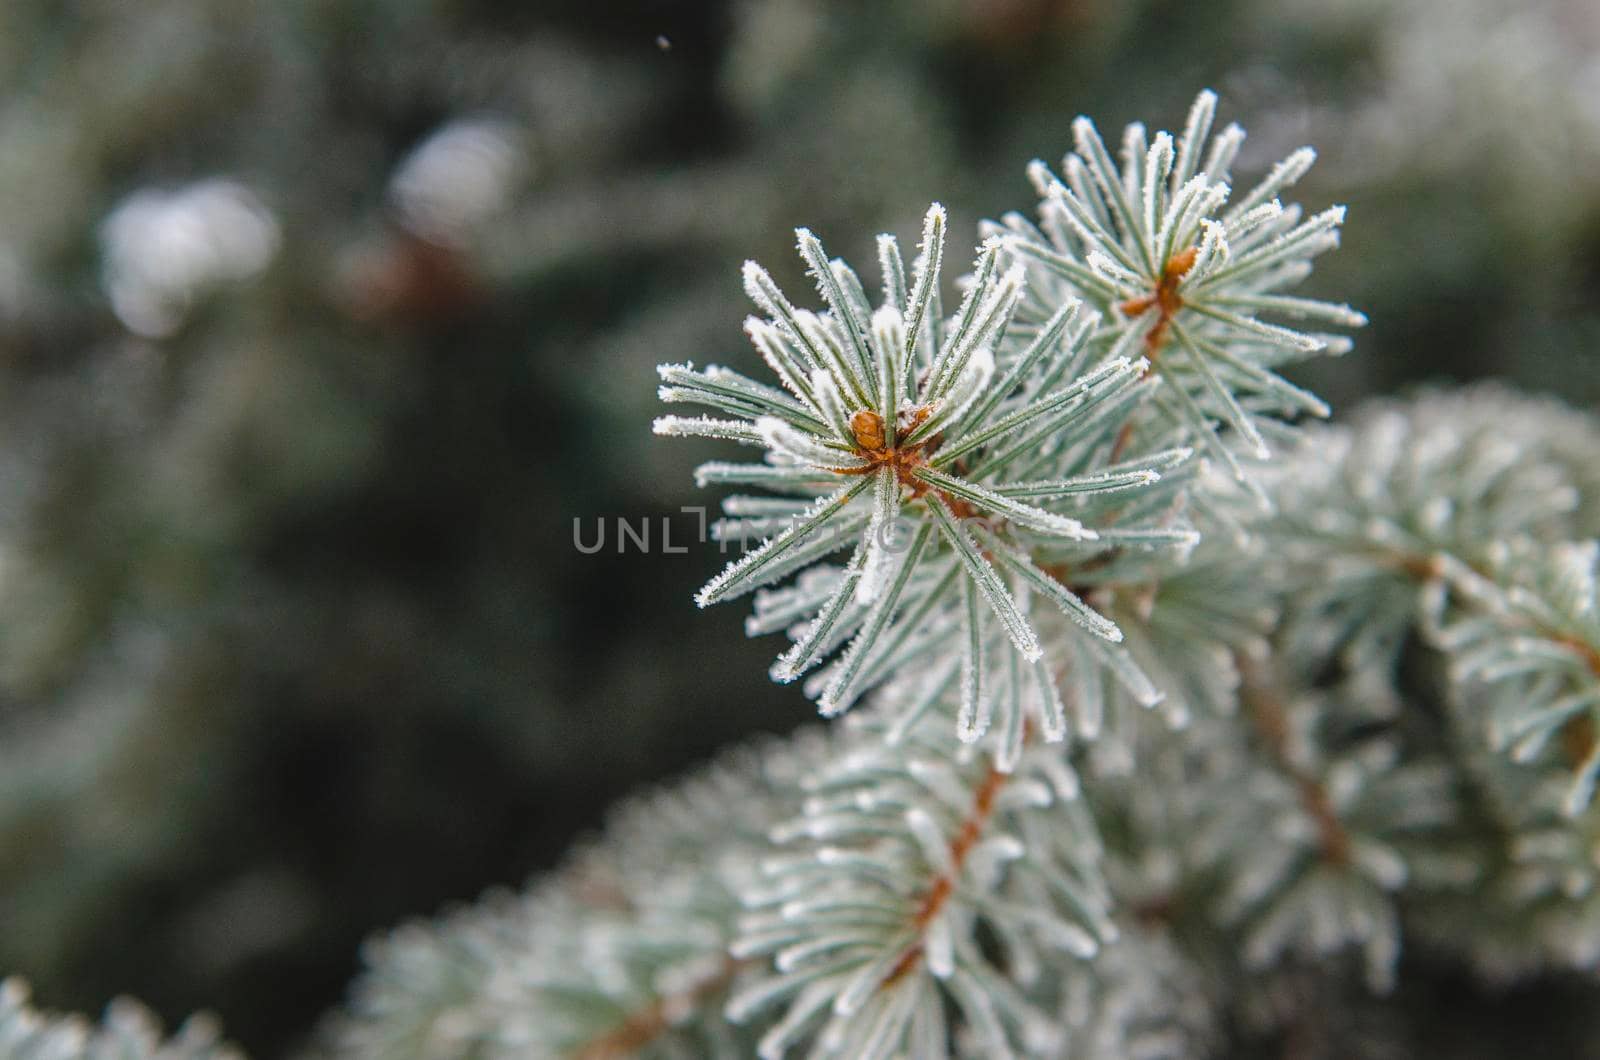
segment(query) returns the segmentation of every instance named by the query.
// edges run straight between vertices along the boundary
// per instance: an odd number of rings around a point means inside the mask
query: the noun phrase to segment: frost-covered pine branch
[[[883,720],[864,715],[835,731],[736,751],[699,776],[632,804],[614,817],[604,839],[519,896],[502,894],[428,925],[409,925],[371,946],[348,1012],[328,1025],[325,1052],[345,1057],[528,1057],[1027,1056],[1104,1060],[1132,1055],[1180,1060],[1216,1034],[1197,971],[1165,934],[1111,920],[1092,821],[1071,768],[1038,743],[1008,776],[949,737],[950,718],[930,717],[888,744]],[[979,924],[994,942],[975,944]]]
[[[19,979],[0,980],[0,1058],[7,1060],[242,1060],[241,1054],[222,1041],[213,1020],[199,1015],[190,1019],[170,1038],[163,1037],[158,1023],[140,1004],[121,998],[108,1006],[102,1021],[96,1025],[77,1015],[55,1015],[32,1008],[28,986]]]
[[[1275,343],[1310,353],[1329,344],[1255,321],[1254,311],[1288,303],[1224,304],[1283,286],[1275,264],[1297,269],[1332,242],[1326,220],[1304,231],[1283,224],[1269,196],[1293,177],[1284,169],[1260,188],[1234,238],[1244,263],[1229,272],[1225,225],[1210,218],[1227,197],[1221,182],[1190,181],[1213,99],[1199,101],[1178,162],[1166,136],[1147,152],[1152,184],[1141,226],[1128,212],[1096,229],[1111,255],[1158,238],[1167,244],[1157,265],[1091,312],[1098,289],[1027,291],[1028,259],[1012,237],[983,242],[954,313],[943,312],[944,209],[932,206],[909,270],[892,236],[879,237],[879,302],[848,264],[830,259],[810,231],[797,230],[797,246],[826,308],[798,309],[757,264],[745,265],[745,290],[764,315],[745,324],[777,387],[716,366],[662,365],[660,397],[718,413],[659,418],[656,432],[734,441],[764,450],[761,462],[703,464],[696,480],[765,490],[728,497],[714,536],[746,550],[696,596],[701,606],[755,591],[750,633],[786,631],[794,642],[772,668],[780,681],[811,674],[807,689],[834,715],[882,685],[868,716],[841,732],[838,758],[799,784],[797,816],[772,825],[765,881],[739,888],[748,907],[729,956],[770,970],[731,994],[727,1014],[737,1022],[765,1020],[760,1055],[930,1056],[968,1047],[985,1056],[1080,1052],[1047,995],[1094,976],[1080,965],[1119,935],[1067,736],[1097,744],[1108,723],[1126,738],[1101,743],[1097,769],[1128,770],[1138,727],[1119,700],[1147,707],[1171,697],[1168,724],[1184,727],[1192,710],[1231,712],[1238,683],[1235,652],[1258,645],[1271,614],[1254,591],[1221,605],[1207,598],[1246,584],[1224,549],[1191,563],[1198,517],[1243,538],[1235,498],[1215,487],[1194,445],[1210,447],[1242,478],[1234,448],[1265,448],[1231,388],[1260,378]],[[1189,346],[1197,376],[1155,367],[1169,336]],[[1257,412],[1326,411],[1279,380],[1266,389],[1298,397],[1294,407],[1244,398]],[[1220,429],[1185,386],[1197,379],[1224,413]],[[1200,346],[1221,348],[1227,371],[1213,371]],[[1251,231],[1280,240],[1249,257]],[[1043,306],[1032,320],[1017,313],[1026,299]],[[1127,205],[1119,189],[1094,208]],[[1153,184],[1170,182],[1171,203]]]
[[[1554,404],[1485,386],[1459,394],[1427,394],[1407,406],[1379,403],[1357,419],[1352,430],[1321,433],[1285,466],[1274,490],[1282,512],[1262,533],[1280,563],[1286,602],[1277,656],[1303,680],[1337,681],[1344,700],[1360,703],[1368,725],[1415,729],[1419,719],[1439,717],[1422,749],[1449,767],[1457,806],[1452,862],[1459,885],[1414,889],[1410,907],[1424,937],[1465,954],[1497,979],[1549,967],[1591,968],[1600,957],[1600,882],[1595,863],[1600,821],[1593,797],[1600,711],[1600,604],[1596,597],[1595,452],[1600,452],[1597,422]],[[1422,710],[1406,683],[1406,661],[1419,644],[1431,653],[1436,685]]]
[[[756,458],[701,464],[699,484],[732,487],[713,537],[741,553],[696,596],[701,605],[752,594],[748,633],[789,636],[772,676],[801,683],[834,723],[732,753],[700,774],[622,808],[599,838],[529,886],[373,941],[347,1008],[327,1023],[322,1052],[349,1058],[719,1058],[1169,1060],[1236,1055],[1276,1034],[1305,1044],[1304,1007],[1329,998],[1364,1012],[1394,989],[1414,941],[1498,979],[1600,965],[1600,544],[1600,428],[1592,417],[1492,388],[1375,404],[1341,425],[1304,424],[1329,410],[1280,372],[1310,354],[1343,352],[1349,340],[1319,329],[1364,323],[1348,306],[1290,293],[1338,239],[1339,207],[1309,217],[1280,200],[1313,160],[1302,149],[1237,196],[1230,172],[1244,134],[1234,125],[1212,135],[1216,98],[1202,92],[1178,136],[1129,126],[1117,161],[1085,118],[1058,176],[1037,162],[1038,224],[1011,213],[983,228],[970,271],[946,306],[946,212],[933,205],[909,264],[892,235],[879,237],[875,290],[803,228],[796,243],[823,304],[802,309],[755,263],[745,265],[749,337],[773,379],[679,363],[660,367],[660,398],[710,411],[658,418],[656,432],[744,444]],[[1347,1054],[1384,1056],[1403,1012],[1375,1032],[1335,1038]]]
[[[1188,451],[1174,447],[1133,460],[1107,461],[1104,442],[1120,413],[1144,399],[1143,363],[1117,356],[1089,366],[1084,344],[1098,320],[1068,301],[1027,341],[1007,337],[1024,281],[1019,266],[1000,272],[1001,245],[981,246],[964,298],[952,317],[940,308],[945,213],[937,204],[928,211],[919,253],[908,273],[893,237],[879,239],[883,299],[873,310],[857,275],[802,229],[797,244],[830,310],[822,315],[795,308],[758,265],[745,265],[745,288],[769,319],[747,321],[747,332],[785,389],[769,388],[723,368],[661,367],[663,400],[697,402],[731,415],[730,419],[662,417],[656,432],[729,438],[765,448],[761,464],[704,464],[696,474],[701,483],[757,486],[795,496],[793,500],[742,495],[726,498],[716,536],[748,548],[696,596],[702,607],[798,574],[792,586],[758,593],[751,632],[787,630],[795,641],[772,668],[778,680],[793,680],[820,666],[807,683],[826,715],[845,711],[869,688],[957,640],[963,647],[958,665],[937,664],[943,682],[962,688],[961,734],[974,741],[988,731],[999,705],[1018,700],[1020,709],[1003,717],[1002,758],[1015,759],[1025,709],[1048,741],[1064,739],[1069,725],[1033,611],[1051,607],[1070,620],[1075,638],[1098,642],[1092,650],[1131,674],[1119,627],[1089,606],[1050,569],[1061,557],[1088,558],[1114,548],[1184,547],[1193,532],[1173,519],[1173,491],[1157,485],[1188,460]],[[820,560],[845,550],[844,566],[821,565]]]
[[[1026,749],[1009,773],[950,740],[948,718],[926,717],[910,732],[885,732],[868,720],[847,738],[847,751],[805,780],[802,813],[774,828],[778,850],[763,861],[763,878],[744,890],[748,912],[732,951],[737,957],[770,957],[772,971],[732,997],[728,1015],[738,1021],[781,1003],[782,1016],[762,1038],[759,1054],[766,1060],[792,1055],[860,1057],[945,1056],[950,1026],[963,1027],[976,1055],[997,1057],[1036,1055],[1061,1048],[1064,1037],[1048,993],[1117,936],[1099,866],[1099,842],[1076,776],[1048,744]]]
[[[769,828],[793,807],[799,779],[819,767],[833,749],[820,733],[808,733],[775,743],[734,750],[693,778],[660,792],[639,796],[613,812],[603,839],[576,851],[564,867],[517,894],[503,893],[430,924],[411,924],[372,944],[367,956],[370,970],[355,983],[348,1013],[330,1022],[325,1038],[328,1055],[375,1060],[450,1058],[685,1056],[734,1059],[751,1056],[756,1036],[722,1017],[729,993],[753,975],[752,964],[730,954],[742,908],[736,891],[759,872]]]
[[[1405,635],[1414,628],[1447,657],[1453,692],[1483,740],[1523,762],[1549,761],[1552,739],[1564,731],[1569,781],[1564,813],[1573,817],[1590,805],[1600,758],[1588,733],[1600,720],[1600,616],[1597,612],[1593,453],[1600,440],[1593,424],[1564,411],[1488,389],[1476,394],[1425,397],[1414,409],[1374,409],[1352,434],[1319,437],[1285,470],[1280,488],[1285,514],[1267,532],[1300,591],[1286,625],[1286,658],[1307,665],[1334,654],[1345,671],[1391,683]]]
[[[1141,122],[1126,127],[1116,162],[1090,119],[1081,116],[1073,124],[1074,150],[1063,159],[1060,176],[1036,160],[1028,170],[1040,198],[1037,225],[1014,213],[987,229],[1002,235],[1008,251],[1029,265],[1032,294],[1018,315],[1025,321],[1045,314],[1062,298],[1079,297],[1098,310],[1104,323],[1093,340],[1111,356],[1141,356],[1168,385],[1157,402],[1163,420],[1181,425],[1242,480],[1246,476],[1233,445],[1223,443],[1214,426],[1227,425],[1248,455],[1263,460],[1271,454],[1267,439],[1281,419],[1302,414],[1325,417],[1329,410],[1321,400],[1284,379],[1278,369],[1318,353],[1343,353],[1351,347],[1346,337],[1304,327],[1361,327],[1366,318],[1346,305],[1284,293],[1308,277],[1314,258],[1337,246],[1345,209],[1336,205],[1305,219],[1301,207],[1278,199],[1305,175],[1316,156],[1308,146],[1293,153],[1242,195],[1233,195],[1231,170],[1246,133],[1234,123],[1212,137],[1217,97],[1207,90],[1197,97],[1181,134],[1149,133]],[[1126,423],[1119,448],[1144,424]]]
[[[893,236],[878,238],[881,299],[874,308],[859,276],[803,228],[796,243],[826,307],[822,313],[796,308],[758,264],[745,264],[745,289],[765,317],[748,319],[745,329],[781,388],[717,367],[662,365],[662,400],[706,405],[723,416],[662,416],[657,433],[728,439],[764,449],[760,463],[702,465],[699,483],[761,487],[794,499],[739,494],[726,498],[716,536],[747,548],[695,598],[702,606],[758,589],[751,633],[787,631],[795,643],[773,666],[774,678],[791,681],[820,666],[806,684],[825,714],[836,714],[897,673],[928,667],[929,702],[949,687],[961,697],[956,726],[964,740],[978,741],[998,718],[1001,767],[1015,761],[1025,715],[1049,742],[1099,729],[1095,711],[1068,717],[1056,673],[1103,668],[1140,704],[1154,705],[1163,692],[1126,649],[1124,628],[1083,598],[1079,583],[1114,564],[1118,580],[1156,584],[1199,540],[1189,518],[1201,444],[1244,479],[1236,448],[1266,457],[1260,417],[1326,413],[1324,405],[1268,370],[1316,351],[1342,349],[1347,340],[1291,330],[1258,318],[1271,313],[1354,326],[1362,317],[1346,307],[1283,295],[1336,240],[1337,208],[1303,224],[1274,198],[1309,166],[1310,152],[1295,154],[1228,210],[1227,172],[1243,132],[1232,126],[1207,147],[1215,98],[1204,92],[1179,139],[1130,126],[1120,170],[1085,118],[1075,125],[1079,150],[1066,161],[1067,184],[1049,177],[1042,233],[1013,216],[981,245],[954,314],[942,310],[945,211],[932,206],[909,271]],[[1069,620],[1062,634],[1042,639],[1039,627],[1059,615]]]
[[[614,828],[607,861],[645,889],[611,910],[576,902],[574,869],[521,898],[524,930],[490,906],[378,951],[340,1042],[368,1047],[456,978],[440,973],[469,953],[478,978],[431,1027],[472,1027],[484,1055],[586,1056],[740,1048],[762,1057],[1219,1056],[1227,1025],[1265,1033],[1293,1018],[1280,1003],[1327,981],[1380,995],[1393,987],[1407,939],[1453,924],[1467,959],[1499,972],[1591,960],[1594,844],[1594,547],[1596,429],[1589,419],[1492,390],[1376,407],[1346,427],[1300,426],[1329,411],[1278,370],[1348,341],[1309,327],[1361,325],[1349,307],[1287,293],[1338,240],[1339,208],[1306,218],[1278,200],[1312,161],[1298,151],[1240,197],[1228,183],[1242,131],[1211,132],[1215,98],[1204,93],[1178,137],[1130,126],[1117,164],[1085,119],[1059,176],[1031,167],[1042,198],[1038,226],[1013,214],[987,227],[953,313],[943,307],[944,210],[933,206],[909,269],[893,237],[879,237],[879,297],[803,228],[796,239],[824,307],[799,309],[756,264],[745,266],[746,289],[761,313],[745,325],[777,386],[718,367],[662,366],[661,398],[708,407],[715,415],[662,417],[657,432],[734,441],[761,451],[759,460],[702,464],[699,483],[734,487],[714,536],[744,551],[696,597],[700,605],[754,593],[749,632],[789,634],[773,676],[801,680],[830,716],[855,705],[799,765],[774,746],[736,772],[714,835],[688,819]],[[1438,662],[1426,694],[1407,684],[1417,644]],[[1487,893],[1495,910],[1475,933],[1459,911]],[[571,978],[579,953],[602,969]]]

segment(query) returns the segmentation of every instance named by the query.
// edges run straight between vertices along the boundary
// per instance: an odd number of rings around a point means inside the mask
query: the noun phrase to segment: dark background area
[[[908,244],[930,199],[952,208],[952,262],[982,217],[1031,206],[1024,164],[1065,151],[1072,117],[1089,112],[1110,138],[1131,118],[1172,129],[1200,86],[1222,92],[1222,115],[1251,130],[1239,171],[1249,176],[1306,141],[1323,152],[1299,199],[1350,204],[1344,250],[1325,261],[1309,290],[1369,312],[1355,352],[1300,376],[1344,410],[1365,395],[1491,376],[1593,405],[1600,380],[1600,15],[1587,0],[1297,0],[1196,4],[1167,0],[708,0],[647,2],[8,0],[0,15],[0,971],[27,974],[45,1006],[97,1010],[116,993],[138,994],[170,1020],[205,1006],[259,1056],[293,1049],[354,974],[362,937],[550,866],[622,793],[685,768],[746,733],[786,730],[813,713],[803,696],[764,677],[776,643],[743,639],[741,604],[697,613],[689,596],[720,565],[712,547],[661,554],[662,519],[681,543],[694,535],[692,467],[725,447],[652,438],[656,362],[757,364],[741,335],[740,262],[760,258],[797,297],[805,288],[789,232],[808,224],[839,254],[870,263],[874,233],[894,230]],[[651,522],[652,552],[616,552],[616,519]],[[597,555],[573,548],[574,520],[611,535]]]

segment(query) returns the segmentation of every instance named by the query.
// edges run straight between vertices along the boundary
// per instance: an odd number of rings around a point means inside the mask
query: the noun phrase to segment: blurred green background
[[[29,975],[43,1005],[97,1010],[116,992],[137,993],[169,1019],[208,1006],[258,1055],[290,1051],[343,992],[366,934],[548,866],[621,793],[686,767],[746,732],[783,730],[812,715],[800,692],[765,680],[775,643],[744,641],[739,606],[696,613],[689,595],[720,563],[711,548],[661,554],[661,519],[685,542],[696,528],[690,468],[720,447],[652,439],[656,362],[689,359],[752,367],[737,268],[756,256],[794,293],[805,290],[789,230],[811,225],[836,253],[867,262],[878,230],[910,240],[930,199],[952,208],[955,255],[981,217],[1030,207],[1025,162],[1060,157],[1079,112],[1113,131],[1134,117],[1170,129],[1205,85],[1251,133],[1239,171],[1250,174],[1307,141],[1323,154],[1300,199],[1350,204],[1344,251],[1325,259],[1310,289],[1370,313],[1354,353],[1301,374],[1338,406],[1421,382],[1498,376],[1590,406],[1600,397],[1600,6],[1589,0],[887,0],[547,0],[515,4],[476,0],[5,0],[0,12],[0,969]],[[616,518],[652,521],[653,554],[616,554]],[[573,548],[573,522],[602,519],[613,534],[594,556]]]

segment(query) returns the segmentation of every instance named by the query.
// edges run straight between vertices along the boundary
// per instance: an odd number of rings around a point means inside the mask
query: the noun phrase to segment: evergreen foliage
[[[31,1008],[28,987],[18,979],[0,981],[0,1056],[22,1060],[242,1060],[242,1055],[221,1041],[213,1020],[196,1016],[185,1023],[173,1038],[164,1039],[151,1015],[136,1003],[122,998],[109,1005],[102,1022],[96,1026],[76,1015],[56,1016]]]
[[[1091,1057],[1231,1055],[1302,1020],[1292,999],[1326,981],[1378,996],[1394,991],[1409,939],[1503,979],[1560,968],[1592,972],[1597,959],[1594,780],[1600,767],[1594,463],[1600,432],[1588,417],[1491,387],[1371,406],[1345,426],[1302,426],[1327,409],[1276,371],[1306,353],[1343,350],[1346,340],[1260,318],[1360,325],[1347,306],[1284,293],[1335,240],[1339,210],[1305,219],[1275,198],[1311,161],[1300,151],[1235,200],[1225,180],[1242,132],[1230,126],[1207,144],[1215,100],[1203,93],[1178,138],[1130,126],[1119,168],[1085,119],[1059,179],[1032,167],[1043,201],[1038,226],[1015,215],[989,226],[954,313],[939,304],[944,211],[932,208],[910,269],[890,236],[880,238],[881,303],[874,310],[857,275],[801,229],[798,244],[826,308],[800,310],[752,263],[745,286],[763,314],[745,327],[783,390],[719,368],[663,367],[661,397],[707,405],[727,418],[663,417],[656,432],[728,439],[765,451],[760,462],[703,464],[698,481],[768,490],[726,498],[718,536],[746,550],[699,594],[701,605],[755,590],[751,634],[786,631],[794,643],[773,668],[780,681],[820,665],[808,686],[828,715],[861,704],[829,730],[738,757],[613,826],[602,844],[648,894],[605,909],[583,903],[586,855],[509,907],[495,903],[381,944],[330,1049],[383,1039],[450,990],[451,1032],[537,1056]],[[722,811],[677,813],[705,785],[728,785]],[[1379,1028],[1350,1049],[1385,1049]]]
[[[1383,403],[1326,426],[1327,405],[1281,373],[1313,355],[1345,353],[1364,315],[1345,304],[1292,293],[1339,238],[1340,206],[1309,214],[1281,200],[1315,157],[1304,148],[1233,191],[1240,128],[1213,129],[1217,99],[1202,92],[1177,135],[1129,125],[1116,157],[1085,118],[1061,167],[1029,166],[1039,210],[983,224],[969,274],[947,282],[945,210],[933,205],[909,262],[894,236],[878,237],[878,275],[866,281],[804,228],[795,238],[822,305],[802,309],[754,262],[744,268],[748,336],[775,379],[764,382],[719,366],[662,365],[659,397],[716,414],[658,418],[655,432],[738,442],[760,456],[700,465],[698,484],[733,487],[713,536],[741,553],[696,596],[700,606],[752,594],[748,632],[790,637],[771,674],[816,698],[829,726],[732,752],[697,776],[619,809],[601,836],[546,879],[372,941],[346,1010],[329,1017],[318,1047],[325,1055],[370,1058],[543,1057],[1170,1058],[1243,1055],[1329,996],[1355,1009],[1400,987],[1414,945],[1505,983],[1558,970],[1592,979],[1600,959],[1600,471],[1600,428],[1589,416],[1492,388]],[[226,211],[248,243],[152,276],[135,251],[171,201],[126,201],[105,231],[113,308],[136,333],[166,335],[219,287],[252,276],[278,248],[279,231],[245,188],[223,182],[180,189],[184,207]],[[0,989],[0,1057],[231,1056],[200,1023],[163,1045],[144,1019],[117,1007],[99,1029],[35,1016],[12,984]],[[474,122],[444,129],[400,165],[392,188],[399,212],[443,245],[486,236],[473,193],[441,199],[438,159],[461,148],[490,155],[492,185],[515,181],[515,129]],[[1347,1055],[1384,1055],[1387,1025],[1342,1047]]]

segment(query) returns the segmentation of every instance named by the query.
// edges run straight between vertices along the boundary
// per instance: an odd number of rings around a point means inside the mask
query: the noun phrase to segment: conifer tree
[[[661,367],[661,399],[710,411],[658,418],[655,432],[738,442],[756,458],[701,465],[696,481],[730,490],[713,535],[741,551],[695,598],[701,606],[751,594],[750,634],[789,637],[771,672],[815,697],[829,727],[745,752],[619,816],[596,846],[529,892],[402,932],[376,948],[348,1012],[329,1024],[330,1052],[356,1056],[1219,1057],[1310,1025],[1308,995],[1371,1005],[1401,989],[1410,945],[1502,980],[1568,968],[1591,975],[1600,949],[1594,864],[1600,708],[1595,472],[1600,430],[1589,417],[1493,387],[1372,405],[1341,426],[1318,424],[1329,408],[1280,373],[1301,358],[1345,352],[1361,312],[1295,291],[1338,238],[1342,207],[1309,213],[1284,198],[1315,158],[1307,147],[1234,190],[1240,127],[1214,128],[1215,96],[1204,92],[1177,135],[1129,125],[1114,153],[1085,118],[1061,167],[1029,166],[1039,209],[984,224],[968,275],[947,288],[945,211],[933,205],[909,261],[893,235],[879,237],[876,275],[865,278],[801,228],[796,243],[821,304],[809,309],[747,263],[748,335],[773,378],[681,363]],[[1387,1030],[1339,1047],[1381,1054]]]
[[[746,453],[701,464],[695,482],[721,491],[712,537],[737,553],[694,597],[699,607],[750,596],[749,634],[785,636],[770,675],[815,700],[825,720],[792,736],[734,749],[696,775],[618,808],[602,833],[544,879],[372,940],[346,1007],[327,1019],[318,1052],[345,1058],[831,1057],[846,1060],[1029,1057],[1094,1060],[1241,1056],[1281,1036],[1316,1056],[1403,1056],[1419,1035],[1393,998],[1407,991],[1413,953],[1499,984],[1564,973],[1592,981],[1600,953],[1600,425],[1590,416],[1493,386],[1375,403],[1342,417],[1283,373],[1303,360],[1348,352],[1361,311],[1300,292],[1318,259],[1339,244],[1343,206],[1307,210],[1289,197],[1316,157],[1304,147],[1259,174],[1235,174],[1244,130],[1216,123],[1217,97],[1202,91],[1175,133],[1130,124],[1113,146],[1083,117],[1061,162],[1026,167],[1038,206],[982,223],[969,256],[934,203],[913,241],[880,235],[874,269],[859,273],[803,227],[794,236],[816,298],[784,291],[758,263],[744,265],[748,336],[768,375],[677,362],[659,368],[659,398],[704,411],[661,415],[656,434],[717,439]],[[0,1057],[229,1057],[203,1018],[164,1042],[146,1017],[119,1002],[99,1026],[37,1013],[17,981],[0,988]],[[123,301],[120,311],[158,331],[207,285],[250,272],[249,255],[225,255],[201,280]],[[267,249],[278,235],[239,188],[209,184],[180,192],[236,215]],[[405,165],[395,194],[425,214],[427,150]],[[484,124],[441,133],[502,145],[504,130]],[[159,201],[122,214],[133,229]],[[1359,1011],[1362,1030],[1329,1030]]]

